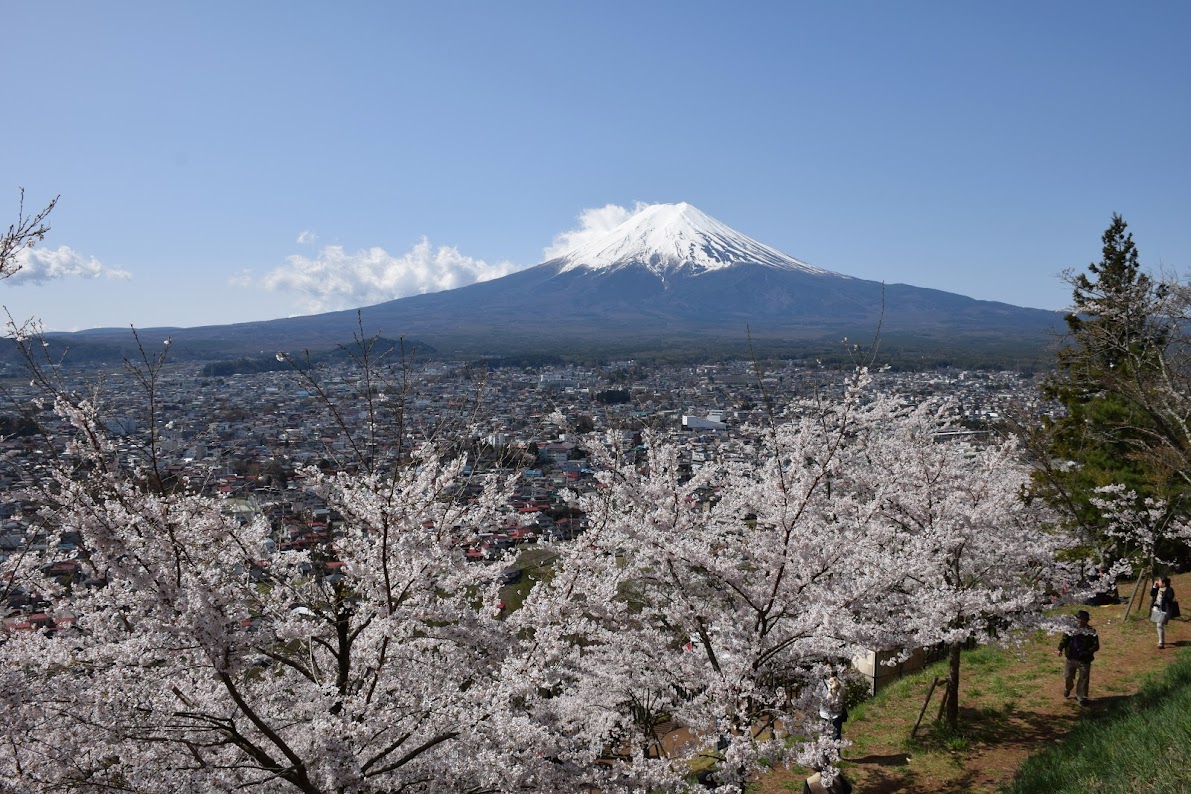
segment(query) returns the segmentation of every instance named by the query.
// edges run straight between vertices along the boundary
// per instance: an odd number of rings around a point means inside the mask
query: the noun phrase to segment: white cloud
[[[318,312],[360,307],[411,295],[442,291],[497,278],[523,268],[512,263],[503,261],[494,264],[462,255],[455,247],[447,246],[433,247],[425,237],[410,250],[397,257],[378,247],[348,253],[340,246],[324,246],[314,258],[298,255],[287,256],[286,264],[267,273],[261,282],[267,290],[298,292],[303,298],[305,311]]]
[[[548,261],[603,235],[635,215],[650,204],[637,201],[632,209],[613,204],[608,204],[601,208],[584,209],[577,217],[580,224],[579,228],[563,232],[555,236],[551,245],[544,250],[545,260]]]
[[[312,257],[296,254],[287,257],[284,265],[275,268],[257,280],[250,271],[243,271],[229,278],[229,285],[248,288],[256,283],[271,291],[295,293],[300,296],[302,312],[313,313],[361,307],[412,295],[443,291],[497,278],[522,270],[524,266],[505,261],[493,264],[464,255],[454,246],[434,246],[424,237],[405,254],[393,255],[378,246],[349,253],[341,246],[325,245]],[[631,209],[613,204],[583,210],[577,217],[579,228],[559,233],[544,251],[546,261],[607,232],[647,207],[647,203],[637,202]],[[318,238],[312,230],[303,230],[295,241],[302,245],[314,244]]]
[[[66,246],[61,246],[55,249],[41,247],[23,249],[16,253],[15,260],[19,269],[4,282],[12,285],[39,284],[54,280],[70,278],[85,278],[130,279],[131,275],[128,271],[107,267],[94,257],[87,257]]]

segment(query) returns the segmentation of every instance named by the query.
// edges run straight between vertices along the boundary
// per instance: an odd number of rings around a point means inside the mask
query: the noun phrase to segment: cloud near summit
[[[268,272],[259,283],[270,291],[294,293],[299,296],[300,312],[313,313],[361,307],[409,296],[452,289],[504,276],[538,263],[517,264],[506,261],[492,263],[464,255],[454,246],[434,246],[424,237],[406,253],[396,256],[377,246],[348,253],[342,246],[326,245],[313,257],[296,254],[287,257],[285,263]],[[605,233],[649,205],[638,201],[632,209],[613,204],[582,210],[577,217],[579,227],[558,234],[544,251],[546,261]],[[295,242],[308,246],[318,240],[313,231],[303,230]],[[250,275],[241,275],[231,281],[236,286],[248,287],[254,282]]]
[[[650,204],[638,201],[632,209],[610,203],[600,208],[592,208],[581,211],[577,218],[580,224],[578,228],[557,234],[551,245],[544,250],[545,261],[561,256],[571,250],[600,237],[646,208]]]

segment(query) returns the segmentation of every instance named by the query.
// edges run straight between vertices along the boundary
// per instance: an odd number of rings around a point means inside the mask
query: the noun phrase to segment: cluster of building
[[[335,513],[301,482],[305,466],[333,472],[397,466],[424,444],[449,442],[452,451],[468,458],[455,498],[468,499],[488,476],[519,475],[502,525],[461,528],[460,553],[474,560],[493,560],[522,543],[567,541],[584,530],[584,518],[562,496],[594,487],[594,474],[581,441],[585,431],[609,434],[626,456],[637,454],[646,428],[679,444],[683,461],[692,468],[751,454],[757,427],[801,397],[841,391],[846,374],[807,364],[783,363],[762,369],[748,362],[684,366],[644,366],[628,360],[599,367],[482,369],[475,366],[430,363],[414,370],[401,366],[363,373],[348,366],[312,373],[289,371],[206,377],[195,367],[177,365],[159,372],[151,399],[137,379],[129,373],[107,375],[96,397],[101,414],[123,464],[166,486],[223,498],[228,510],[267,516],[273,528],[273,551],[324,547]],[[14,554],[41,554],[50,574],[65,579],[81,576],[76,558],[86,541],[71,535],[51,540],[37,526],[38,491],[49,477],[51,454],[61,451],[74,429],[35,400],[39,395],[26,383],[9,383],[8,432],[0,442],[0,561]],[[895,391],[912,401],[940,393],[952,398],[965,424],[977,431],[1018,410],[1034,416],[1043,411],[1035,379],[1010,372],[878,372],[876,388]],[[36,628],[48,624],[35,595],[10,586],[3,621],[8,628]],[[66,371],[64,388],[80,391],[94,387],[95,373]]]

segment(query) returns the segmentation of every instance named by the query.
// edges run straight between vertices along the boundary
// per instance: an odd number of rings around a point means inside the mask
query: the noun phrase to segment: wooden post
[[[934,691],[940,680],[936,675],[929,689],[917,719],[911,731],[911,737],[913,737],[920,726],[921,721],[928,706]]]
[[[1126,609],[1122,618],[1123,622],[1127,621],[1132,610],[1133,604],[1135,600],[1143,578],[1139,577],[1131,593]]]
[[[1141,587],[1143,577],[1139,576],[1131,595],[1125,612],[1122,621],[1124,622],[1128,620],[1134,602]],[[1152,566],[1146,573],[1147,575],[1144,580],[1148,582],[1152,581],[1154,573]]]
[[[945,682],[940,704],[936,718],[936,722],[942,721],[944,716],[944,712],[947,707],[948,701],[948,696],[952,686],[952,681],[949,675]]]

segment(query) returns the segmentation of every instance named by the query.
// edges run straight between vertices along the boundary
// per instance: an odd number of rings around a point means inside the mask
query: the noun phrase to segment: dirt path
[[[996,792],[1010,782],[1024,758],[1067,734],[1080,720],[1095,720],[1109,704],[1134,695],[1145,676],[1161,669],[1179,650],[1191,645],[1191,625],[1184,619],[1172,621],[1167,628],[1166,650],[1158,650],[1155,628],[1146,618],[1149,603],[1147,587],[1133,609],[1141,608],[1141,619],[1122,622],[1125,604],[1087,607],[1102,644],[1092,668],[1089,706],[1081,708],[1074,699],[1062,698],[1062,658],[1056,654],[1057,637],[1040,636],[997,663],[961,671],[961,739],[949,749],[926,750],[907,741],[930,682],[914,682],[901,696],[880,707],[867,706],[846,726],[844,736],[856,743],[844,752],[845,772],[862,794],[890,794],[894,792]],[[801,792],[802,775],[782,770],[759,781],[758,794]],[[1171,578],[1180,600],[1191,599],[1191,573]],[[934,716],[937,692],[923,724]],[[1133,585],[1122,583],[1120,593],[1127,598]]]

